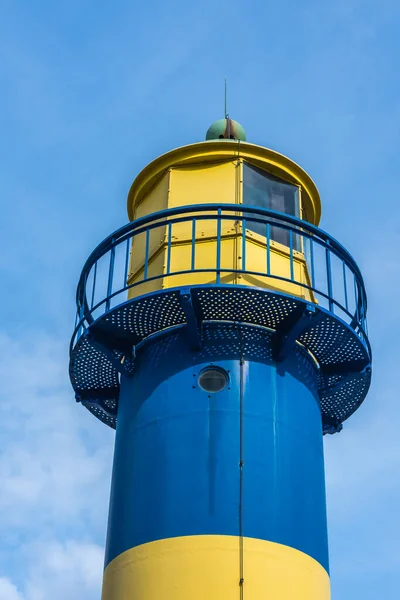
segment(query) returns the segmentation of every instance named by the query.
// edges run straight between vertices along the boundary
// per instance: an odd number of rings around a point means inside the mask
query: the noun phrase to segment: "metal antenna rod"
[[[224,102],[224,114],[226,119],[230,118],[229,117],[227,110],[227,79],[225,76],[225,85]]]

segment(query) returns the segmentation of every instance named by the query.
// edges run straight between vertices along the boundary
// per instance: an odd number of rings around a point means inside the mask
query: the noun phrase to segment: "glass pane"
[[[267,208],[298,217],[299,217],[299,196],[297,186],[287,184],[260,170],[247,164],[243,164],[243,204],[256,207]],[[271,226],[271,239],[289,247],[289,231],[281,227]],[[265,236],[265,225],[260,223],[255,223],[248,220],[247,228],[261,235]],[[299,243],[298,236],[293,235],[293,247],[299,250]],[[248,219],[251,219],[251,215],[247,215]]]

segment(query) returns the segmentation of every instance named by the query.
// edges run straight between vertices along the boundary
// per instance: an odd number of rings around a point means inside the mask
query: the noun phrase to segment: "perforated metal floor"
[[[232,346],[236,343],[234,333],[229,334],[229,328],[207,327],[210,322],[222,322],[262,327],[261,334],[284,339],[291,333],[287,326],[308,306],[302,300],[266,290],[235,286],[219,286],[194,286],[185,292],[190,293],[192,316],[182,302],[182,288],[174,289],[136,298],[116,307],[95,321],[80,338],[72,350],[70,364],[70,378],[78,399],[99,419],[112,427],[116,426],[119,385],[119,369],[130,366],[129,350],[155,334],[172,328],[186,325],[190,328],[194,319],[204,340],[212,334],[216,339],[229,335],[229,342]],[[324,430],[330,433],[340,429],[340,424],[356,410],[365,398],[370,385],[371,373],[370,365],[371,359],[369,346],[357,333],[336,316],[321,308],[314,307],[314,313],[298,330],[292,345],[293,349],[302,347],[313,356],[317,364],[317,384]],[[264,343],[260,348],[260,353],[266,352]],[[253,348],[256,342],[253,334]]]

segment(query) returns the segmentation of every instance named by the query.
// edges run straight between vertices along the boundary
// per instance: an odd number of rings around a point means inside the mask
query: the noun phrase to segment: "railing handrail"
[[[254,214],[259,214],[265,217],[275,218],[282,222],[283,227],[285,221],[299,228],[303,234],[303,229],[331,244],[332,249],[336,249],[342,257],[348,261],[348,265],[353,271],[364,287],[363,278],[357,264],[351,254],[334,238],[322,229],[306,221],[291,215],[270,209],[254,207],[243,204],[214,204],[188,205],[166,209],[139,218],[126,224],[120,228],[116,230],[101,242],[92,252],[86,261],[82,270],[80,282],[84,273],[103,255],[125,234],[130,233],[151,222],[181,214],[204,212],[221,209],[221,210],[233,212],[244,212]],[[157,223],[157,226],[162,226],[162,223]],[[218,214],[212,217],[219,218]]]
[[[239,220],[248,220],[255,222],[274,225],[289,230],[314,241],[331,251],[345,263],[356,279],[359,292],[357,305],[354,317],[360,326],[366,316],[367,302],[363,279],[360,271],[351,254],[336,240],[323,230],[297,217],[269,209],[250,206],[243,204],[214,204],[188,205],[171,208],[156,212],[127,223],[104,239],[92,252],[84,264],[78,284],[76,297],[79,319],[89,316],[89,321],[93,309],[89,309],[86,292],[86,285],[89,273],[98,260],[110,251],[114,251],[115,247],[130,238],[152,229],[164,226],[169,223],[173,224],[195,220],[235,220],[240,212]]]

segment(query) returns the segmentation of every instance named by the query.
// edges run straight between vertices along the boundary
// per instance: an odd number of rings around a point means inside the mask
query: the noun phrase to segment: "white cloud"
[[[105,539],[112,453],[113,432],[98,422],[74,401],[73,391],[68,380],[68,359],[65,345],[55,338],[26,333],[23,341],[16,341],[5,335],[0,336],[0,352],[3,358],[0,367],[2,386],[0,393],[0,432],[2,443],[0,450],[0,479],[3,487],[0,496],[0,531],[2,536],[1,559],[3,571],[9,578],[0,580],[0,600],[43,600],[71,598],[86,600],[98,597],[101,584],[104,549],[98,544]]]
[[[376,368],[373,372],[372,386],[366,399],[355,415],[345,422],[343,432],[334,436],[325,438],[326,477],[328,493],[328,504],[337,519],[352,520],[363,507],[370,506],[373,510],[386,499],[400,495],[400,485],[398,479],[392,475],[400,470],[400,447],[398,443],[398,435],[400,423],[397,406],[398,402],[397,386],[392,374],[398,369],[398,355],[392,352],[385,360],[376,361]],[[361,490],[364,490],[362,502],[360,502]]]
[[[21,556],[27,559],[27,569],[23,576],[21,585],[22,593],[9,578],[0,577],[0,600],[51,600],[55,597],[59,600],[91,600],[99,597],[101,588],[104,552],[101,547],[90,542],[71,540],[63,542],[55,540],[46,543],[32,544],[21,549]]]
[[[0,577],[0,596],[1,600],[24,600],[24,598],[19,592],[17,588],[9,579],[4,577]]]
[[[25,583],[25,590],[26,600],[49,600],[53,598],[60,600],[73,598],[77,600],[88,600],[99,597],[101,587],[104,553],[102,548],[92,543],[73,540],[68,540],[63,543],[56,541],[34,545],[24,550],[38,558],[33,560],[29,570],[29,574]]]
[[[42,337],[26,339],[24,343],[16,342],[3,335],[0,339],[0,351],[4,358],[0,368],[0,376],[2,383],[0,410],[2,439],[6,441],[0,454],[0,476],[4,492],[0,497],[0,527],[13,525],[33,528],[39,524],[51,527],[53,522],[59,524],[59,519],[79,518],[88,513],[90,518],[99,514],[99,506],[103,517],[107,504],[113,433],[94,421],[93,417],[75,403],[72,389],[67,378],[68,359],[63,345],[56,339]],[[93,495],[98,496],[98,503],[93,503]]]
[[[400,450],[398,439],[400,420],[397,407],[398,395],[393,374],[398,368],[398,359],[394,351],[386,362],[381,358],[377,363],[373,378],[373,386],[363,406],[345,425],[342,433],[325,439],[325,453],[329,541],[332,571],[333,598],[354,597],[353,590],[361,581],[365,587],[365,598],[376,598],[376,581],[383,579],[388,587],[381,597],[397,598],[397,582],[400,565],[400,554],[397,542],[400,532],[400,520],[396,518],[400,497],[400,484],[397,475],[400,469]]]

